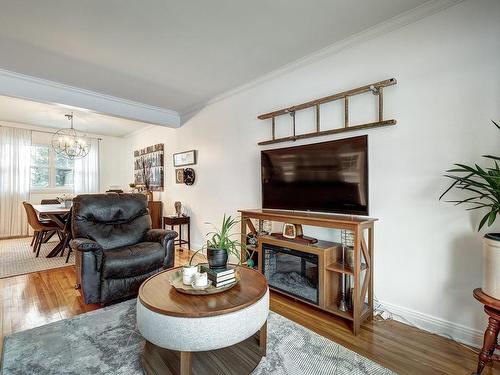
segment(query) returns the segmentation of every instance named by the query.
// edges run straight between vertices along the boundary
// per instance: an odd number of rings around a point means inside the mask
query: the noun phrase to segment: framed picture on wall
[[[176,181],[177,184],[184,183],[184,169],[182,168],[177,168],[179,169],[175,169],[175,173]]]
[[[145,186],[149,185],[149,191],[164,191],[164,144],[157,144],[138,150],[134,151],[134,183],[138,186]]]
[[[196,150],[189,150],[191,151],[187,151],[179,153],[173,154],[173,157],[174,167],[179,167],[196,164]]]

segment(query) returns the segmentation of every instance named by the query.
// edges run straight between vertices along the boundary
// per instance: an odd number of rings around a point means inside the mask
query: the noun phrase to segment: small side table
[[[165,228],[168,224],[173,231],[175,226],[179,225],[179,234],[178,238],[174,240],[174,246],[176,245],[180,246],[183,244],[187,244],[190,250],[190,216],[164,216],[163,219],[163,228]],[[187,224],[187,241],[182,238],[182,226]],[[183,251],[182,247],[179,251]]]
[[[473,295],[480,303],[484,304],[484,310],[489,317],[489,323],[484,334],[484,341],[482,349],[479,355],[477,370],[475,374],[481,374],[486,364],[491,361],[500,362],[500,355],[493,354],[496,349],[500,349],[500,345],[498,343],[498,336],[500,329],[500,300],[492,298],[486,294],[479,288],[478,288],[473,291]]]

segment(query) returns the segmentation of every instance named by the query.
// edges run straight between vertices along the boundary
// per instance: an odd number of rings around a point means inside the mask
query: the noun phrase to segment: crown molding
[[[2,69],[0,69],[0,95],[15,97],[45,103],[63,105],[86,109],[97,113],[163,126],[176,128],[180,126],[180,116],[178,112],[133,101],[67,85],[52,81],[38,78]]]
[[[207,101],[191,107],[181,113],[181,124],[191,117],[196,112],[207,106],[215,103],[230,97],[288,73],[340,52],[341,51],[363,42],[370,40],[418,21],[464,1],[465,0],[430,0],[422,5],[393,17],[385,21],[330,45],[313,53],[285,65],[260,77],[214,97]]]

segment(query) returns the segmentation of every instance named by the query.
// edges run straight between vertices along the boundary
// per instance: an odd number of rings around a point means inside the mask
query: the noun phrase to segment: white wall
[[[500,2],[493,0],[469,0],[408,26],[354,46],[208,106],[192,116],[180,129],[152,128],[127,139],[128,180],[132,180],[132,151],[157,142],[166,144],[166,190],[162,197],[168,211],[173,213],[173,202],[179,200],[192,210],[193,243],[198,246],[202,245],[206,221],[219,222],[223,213],[234,214],[240,208],[260,208],[259,141],[270,138],[270,123],[257,120],[259,114],[394,76],[399,84],[385,89],[385,117],[398,119],[398,126],[350,134],[369,134],[370,192],[370,214],[380,219],[375,230],[375,296],[396,312],[428,329],[448,334],[465,341],[477,343],[486,320],[480,305],[472,297],[472,289],[481,285],[481,234],[476,233],[480,212],[471,213],[437,200],[448,181],[441,175],[455,162],[474,163],[485,153],[499,154],[500,134],[490,123],[490,119],[500,119]],[[197,182],[191,187],[175,184],[171,154],[191,149],[198,149]],[[351,110],[352,122],[370,119],[375,110],[375,106],[362,107],[370,99],[360,99],[358,110]],[[296,117],[304,132],[314,126],[313,117],[301,114]],[[323,118],[339,125],[342,118],[332,107],[326,109]],[[347,137],[339,135],[295,143],[300,144]]]

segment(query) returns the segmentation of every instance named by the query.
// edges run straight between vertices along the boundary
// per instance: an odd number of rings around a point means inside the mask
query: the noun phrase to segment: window
[[[69,187],[73,186],[74,168],[74,160],[66,159],[59,155],[56,155],[55,170],[55,187]]]
[[[61,189],[73,187],[74,175],[74,161],[63,157],[55,153],[49,145],[32,145],[31,150],[31,186],[33,189],[56,188]]]
[[[44,188],[49,187],[50,174],[49,171],[49,147],[47,146],[33,145],[31,148],[31,186],[35,188]]]

